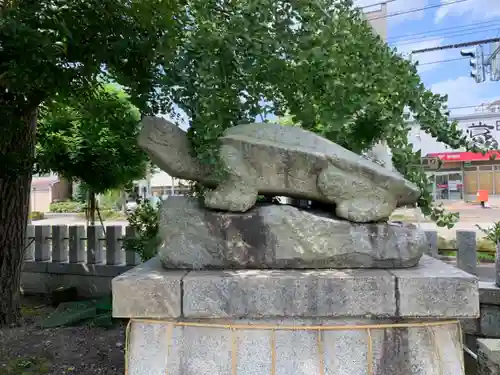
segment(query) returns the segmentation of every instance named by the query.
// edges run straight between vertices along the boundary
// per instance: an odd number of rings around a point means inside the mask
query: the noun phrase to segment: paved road
[[[85,219],[80,216],[73,214],[45,214],[46,219],[34,221],[33,224],[38,225],[85,225],[86,223]],[[127,225],[127,220],[115,220],[113,221],[104,221],[105,225]]]

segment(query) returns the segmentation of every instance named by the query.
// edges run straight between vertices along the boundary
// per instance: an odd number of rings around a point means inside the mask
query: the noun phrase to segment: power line
[[[412,38],[408,38],[399,40],[392,40],[391,43],[401,45],[418,43],[424,41],[429,41],[441,39],[446,38],[451,38],[482,33],[482,32],[497,31],[499,25],[498,20],[496,26],[491,25],[491,28],[477,27],[475,29],[450,31],[450,32],[438,35],[431,35]]]
[[[479,30],[473,32],[465,33],[461,33],[453,35],[445,35],[426,39],[422,39],[400,43],[398,42],[393,42],[395,46],[409,45],[416,44],[424,42],[429,42],[437,40],[446,39],[458,38],[459,37],[472,35],[482,33],[494,31],[495,31],[499,30],[496,28],[489,28],[491,29]]]
[[[488,39],[480,40],[470,42],[460,43],[448,45],[440,46],[429,48],[414,50],[411,52],[412,54],[430,52],[440,50],[457,48],[477,45],[490,43],[495,42],[499,42],[500,38],[492,38]]]
[[[480,22],[468,24],[457,26],[443,28],[432,30],[428,30],[416,33],[411,33],[400,35],[390,37],[387,39],[397,39],[404,38],[409,36],[411,37],[417,35],[427,34],[432,33],[445,31],[457,29],[467,28],[480,25],[486,26],[487,24],[496,23],[500,22],[499,20],[493,20],[495,21]]]
[[[379,5],[385,5],[385,4],[397,1],[398,0],[386,0],[388,1],[383,1],[367,5],[360,7],[359,8],[359,9],[363,9],[373,7]]]
[[[458,109],[465,109],[474,108],[491,105],[493,104],[489,103],[480,103],[482,104],[471,105],[459,106],[454,107],[450,107],[446,108],[449,110]],[[486,110],[485,112],[487,112]],[[491,113],[493,113],[492,111]]]
[[[470,59],[467,57],[464,58],[460,58],[448,59],[444,60],[434,61],[423,63],[418,63],[418,66],[429,65],[434,64],[445,63],[455,61]]]
[[[434,61],[423,63],[418,63],[418,66],[435,64],[451,62],[455,61],[466,60],[471,59],[468,57],[463,57],[461,58],[446,59],[444,60]],[[485,55],[485,57],[491,56],[489,55]]]
[[[429,9],[437,8],[450,5],[467,1],[471,1],[469,0],[453,0],[455,1],[450,1],[446,3],[437,4],[423,7],[419,8],[410,9],[410,10],[392,13],[382,16],[371,18],[368,20],[370,21],[402,15],[416,12]]]

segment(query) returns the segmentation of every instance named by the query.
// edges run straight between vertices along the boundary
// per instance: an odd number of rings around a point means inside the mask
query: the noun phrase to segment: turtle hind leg
[[[212,209],[234,212],[246,212],[255,205],[257,199],[258,191],[256,184],[256,178],[255,174],[245,161],[238,149],[230,145],[221,145],[220,152],[221,160],[225,166],[228,174],[225,181],[221,183],[214,189],[206,193],[204,199],[205,206]]]
[[[363,176],[355,174],[355,172],[348,172],[330,165],[319,174],[317,184],[320,191],[328,200],[335,203],[337,216],[351,221],[360,223],[377,221],[388,218],[396,208],[398,202],[389,193],[380,187],[376,186],[372,181]]]

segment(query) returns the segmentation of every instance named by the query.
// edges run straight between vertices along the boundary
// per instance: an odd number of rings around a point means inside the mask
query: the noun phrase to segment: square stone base
[[[479,299],[477,278],[439,260],[424,255],[419,265],[413,268],[397,270],[393,269],[379,270],[362,269],[326,270],[251,270],[229,271],[179,271],[165,270],[157,257],[113,279],[113,316],[123,318],[241,319],[282,318],[369,318],[373,319],[394,318],[430,318],[439,319],[479,317]]]
[[[396,326],[391,326],[391,321],[352,319],[320,319],[268,319],[262,320],[202,319],[195,322],[184,321],[146,320],[132,320],[128,334],[127,371],[128,375],[259,375],[264,374],[287,375],[309,375],[313,374],[338,375],[465,375],[460,331],[457,322],[427,322],[397,321]]]

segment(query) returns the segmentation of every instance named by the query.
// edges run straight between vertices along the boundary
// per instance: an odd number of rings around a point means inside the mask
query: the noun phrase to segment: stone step
[[[270,317],[333,318],[431,318],[438,319],[461,318],[478,318],[479,311],[478,281],[476,277],[434,258],[424,256],[418,266],[407,269],[281,270],[195,271],[174,271],[164,269],[159,258],[155,258],[113,279],[113,316],[123,318],[196,318],[217,319],[224,318],[241,319]]]

